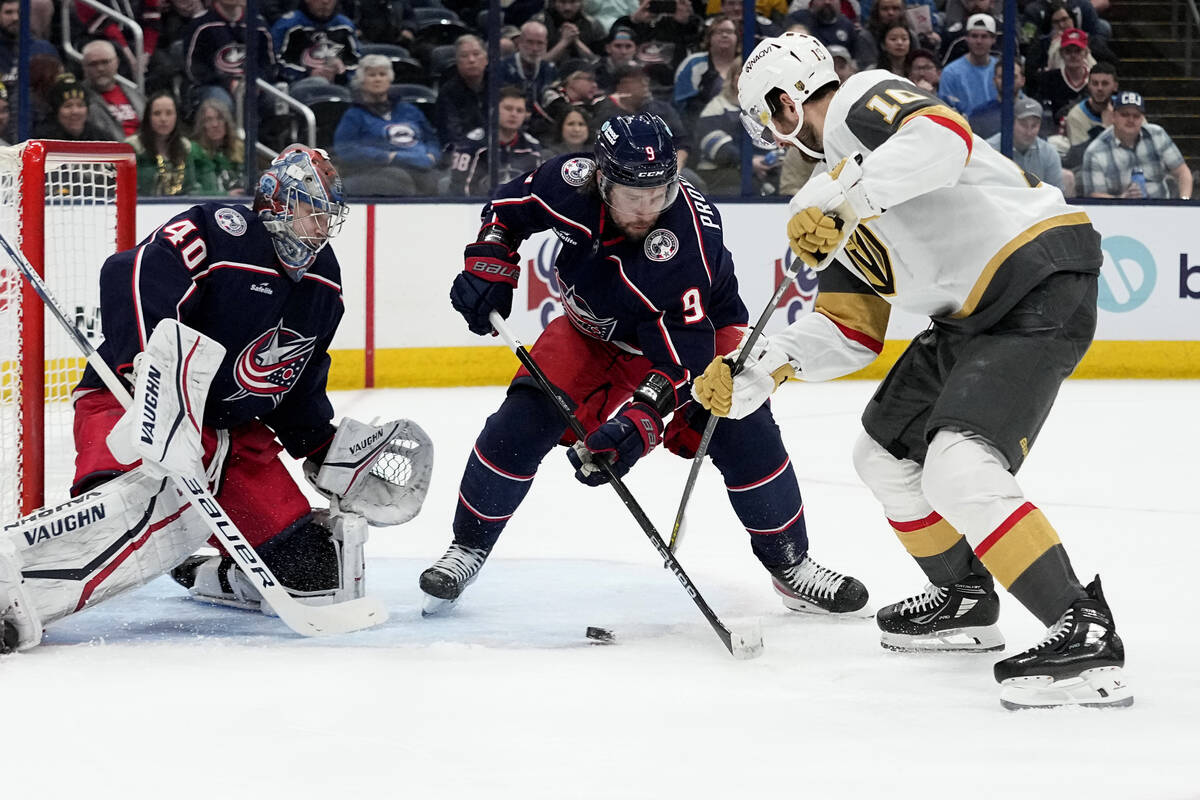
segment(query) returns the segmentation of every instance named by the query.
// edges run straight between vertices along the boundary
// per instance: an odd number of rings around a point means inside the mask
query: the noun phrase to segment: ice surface
[[[275,618],[195,604],[167,579],[53,626],[39,649],[0,659],[1,798],[55,798],[76,795],[129,798],[685,798],[1200,798],[1200,674],[1194,625],[1199,536],[1197,382],[1070,382],[1021,475],[1025,490],[1057,526],[1082,579],[1100,571],[1125,644],[1137,705],[1125,711],[1004,712],[990,671],[995,655],[915,656],[883,651],[872,620],[834,620],[785,612],[756,562],[710,464],[701,474],[679,560],[717,613],[735,630],[761,619],[766,652],[751,662],[731,658],[610,489],[576,485],[561,451],[552,454],[479,579],[449,617],[421,619],[417,575],[444,550],[465,455],[485,418],[500,402],[501,388],[362,391],[335,396],[338,414],[411,417],[429,432],[438,448],[433,484],[423,514],[405,526],[374,531],[368,547],[368,585],[388,603],[393,617],[381,628],[317,641],[294,636]],[[852,471],[849,453],[871,382],[786,386],[774,403],[804,494],[814,557],[864,580],[876,606],[914,593],[924,582]],[[669,531],[688,463],[657,452],[633,471],[628,484],[656,522]],[[1039,640],[1043,630],[1016,602],[1004,596],[1001,622],[1012,652]],[[588,646],[587,626],[613,629],[615,646]]]

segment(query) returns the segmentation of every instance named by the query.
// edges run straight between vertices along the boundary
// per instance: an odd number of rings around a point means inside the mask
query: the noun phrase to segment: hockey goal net
[[[122,143],[32,140],[16,146],[0,148],[0,231],[13,247],[20,249],[80,330],[98,347],[101,339],[98,274],[106,257],[135,244],[136,170],[132,148]],[[8,257],[0,250],[0,510],[5,524],[19,514],[66,499],[73,472],[72,412],[69,395],[82,374],[84,358]]]

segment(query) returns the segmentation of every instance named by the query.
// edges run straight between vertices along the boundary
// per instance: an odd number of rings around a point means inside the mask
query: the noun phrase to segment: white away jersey
[[[835,93],[827,110],[823,140],[827,166],[861,152],[865,192],[884,214],[861,223],[840,260],[821,273],[817,313],[801,319],[785,333],[774,336],[797,361],[806,380],[821,380],[846,374],[869,363],[881,349],[891,305],[933,318],[938,324],[962,330],[981,330],[993,324],[1032,288],[1054,271],[1098,271],[1096,236],[1085,213],[1067,205],[1060,191],[1026,172],[973,135],[965,119],[932,95],[888,71],[872,70],[851,76]],[[1080,243],[1074,258],[1070,246],[1045,249],[1043,233],[1059,230]]]

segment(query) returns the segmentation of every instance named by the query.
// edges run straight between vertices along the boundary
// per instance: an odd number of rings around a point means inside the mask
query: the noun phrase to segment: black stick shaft
[[[661,536],[622,480],[614,474],[609,464],[602,459],[596,462],[608,478],[608,483],[612,486],[668,567],[695,603],[731,654],[735,654],[730,631],[715,614],[669,549]],[[563,398],[554,388],[526,348],[513,337],[503,319],[493,311],[491,318],[492,324],[507,342],[522,364],[534,378],[542,390],[553,402],[561,417],[574,433],[580,442],[585,442],[587,435],[586,430]]]

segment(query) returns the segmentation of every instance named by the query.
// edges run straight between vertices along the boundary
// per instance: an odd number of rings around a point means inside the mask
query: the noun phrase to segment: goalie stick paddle
[[[615,475],[605,460],[596,461],[624,504],[630,511],[649,540],[722,641],[728,651],[737,659],[746,660],[761,655],[763,648],[761,631],[757,625],[747,633],[732,633],[714,613],[679,563],[672,554],[661,536],[622,480]],[[585,441],[587,433],[573,411],[555,390],[528,351],[514,335],[500,315],[494,311],[488,316],[492,325],[532,376],[546,395],[553,401],[558,412],[580,442]]]
[[[674,521],[668,546],[671,553],[675,552],[682,540],[684,530],[686,510],[718,421],[719,417],[710,413],[688,475]],[[750,352],[778,305],[787,287],[796,277],[803,263],[799,258],[793,258],[782,279],[739,352],[738,357],[731,368],[731,375],[735,376],[741,372]],[[846,224],[837,246],[818,264],[818,269],[823,269],[842,251],[859,223],[856,221]]]
[[[190,476],[171,474],[172,479],[179,491],[195,505],[198,514],[245,574],[255,579],[260,592],[282,621],[296,633],[306,636],[320,636],[355,631],[382,623],[388,618],[388,611],[375,597],[364,597],[346,602],[323,606],[312,606],[299,602],[281,585],[213,496],[203,481]],[[40,276],[20,252],[14,249],[6,238],[0,233],[0,244],[57,320],[74,341],[106,386],[126,409],[133,403],[125,386],[88,340],[71,322]]]

